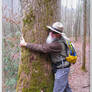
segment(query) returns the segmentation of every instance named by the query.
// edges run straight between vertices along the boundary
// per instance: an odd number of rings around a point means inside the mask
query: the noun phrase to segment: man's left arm
[[[56,42],[53,42],[49,44],[45,43],[46,44],[39,44],[27,43],[26,46],[28,48],[31,50],[44,53],[57,53],[61,51],[61,47],[62,48],[60,43]]]

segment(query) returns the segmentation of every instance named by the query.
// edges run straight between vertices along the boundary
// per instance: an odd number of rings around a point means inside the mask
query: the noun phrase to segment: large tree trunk
[[[21,51],[21,59],[19,67],[18,76],[17,88],[17,92],[52,92],[53,88],[53,77],[51,69],[51,63],[47,57],[47,56],[44,55],[36,52],[30,51],[28,50],[30,49],[22,48]],[[57,0],[21,0],[21,3],[23,11],[23,24],[22,31],[24,39],[28,42],[42,44],[44,42],[45,42],[48,31],[47,33],[46,29],[46,25],[49,25],[56,21],[60,20],[59,19],[58,17],[60,16],[59,10],[56,10],[60,8],[57,5],[57,4],[59,1],[57,3]]]
[[[82,58],[82,68],[85,72],[86,70],[86,66],[85,68],[86,60],[86,38],[87,26],[87,19],[86,14],[87,16],[86,10],[87,8],[86,3],[87,5],[87,0],[84,0],[84,4],[83,7],[84,11],[83,18],[84,27],[83,40],[83,44],[82,45],[83,49],[82,52],[83,50],[82,55],[83,53]]]

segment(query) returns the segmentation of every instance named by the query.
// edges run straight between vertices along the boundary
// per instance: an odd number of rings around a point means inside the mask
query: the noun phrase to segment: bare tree
[[[11,0],[11,14],[10,15],[12,20],[13,18],[13,0]],[[14,32],[14,27],[12,22],[10,25],[11,32]]]
[[[86,70],[86,66],[85,68],[86,60],[86,38],[87,26],[87,20],[86,15],[87,15],[86,11],[87,7],[86,4],[87,6],[87,0],[84,0],[83,5],[83,11],[84,9],[83,17],[84,29],[83,35],[83,39],[82,48],[83,46],[82,52],[83,50],[82,55],[82,68],[85,72]]]

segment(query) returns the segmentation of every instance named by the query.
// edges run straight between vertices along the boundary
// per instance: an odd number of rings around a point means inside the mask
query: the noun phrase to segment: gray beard
[[[46,40],[47,45],[48,44],[52,43],[52,42],[56,39],[52,37],[51,34],[49,34]]]

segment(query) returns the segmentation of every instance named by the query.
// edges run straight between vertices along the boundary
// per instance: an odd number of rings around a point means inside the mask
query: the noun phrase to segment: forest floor
[[[90,56],[89,52],[90,48],[89,50],[89,44],[87,40],[86,51],[86,72],[85,72],[81,69],[82,65],[82,61],[81,57],[82,53],[82,43],[80,39],[78,41],[74,42],[75,47],[77,52],[78,58],[76,64],[72,65],[70,71],[69,78],[69,82],[71,89],[72,87],[72,92],[90,92],[90,67],[89,54]]]

